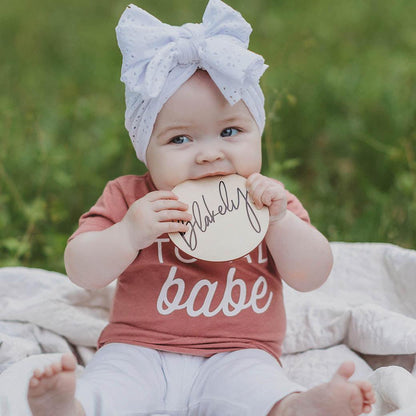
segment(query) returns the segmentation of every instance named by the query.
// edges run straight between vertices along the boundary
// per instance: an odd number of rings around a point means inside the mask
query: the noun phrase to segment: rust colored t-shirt
[[[278,359],[281,353],[281,347],[286,328],[286,320],[282,294],[282,283],[275,265],[264,241],[248,255],[236,260],[224,262],[211,262],[193,259],[178,249],[166,234],[161,236],[149,247],[141,250],[130,266],[119,276],[109,322],[101,334],[98,346],[113,342],[133,344],[160,350],[208,357],[217,353],[249,348],[257,348],[267,351]],[[70,239],[83,232],[103,230],[120,221],[134,201],[156,189],[148,173],[142,176],[127,175],[109,182],[95,205],[80,218],[79,227]],[[288,192],[288,209],[305,221],[309,222],[308,215],[297,198]]]

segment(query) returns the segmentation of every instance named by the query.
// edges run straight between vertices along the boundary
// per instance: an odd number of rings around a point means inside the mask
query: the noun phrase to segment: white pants
[[[255,349],[249,349],[217,354],[209,358],[164,352],[133,345],[115,343],[106,345],[99,350],[87,366],[77,383],[76,397],[81,403],[87,416],[235,416],[266,416],[274,404],[290,393],[306,389],[288,380],[276,359],[264,351]]]

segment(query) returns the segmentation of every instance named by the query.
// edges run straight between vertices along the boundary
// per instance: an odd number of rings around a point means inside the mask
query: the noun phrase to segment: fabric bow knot
[[[128,131],[138,158],[146,164],[146,151],[157,115],[167,100],[174,94],[176,90],[192,76],[198,68],[206,70],[227,101],[232,105],[242,99],[246,104],[262,132],[265,124],[264,97],[259,84],[259,79],[267,67],[262,56],[247,50],[251,27],[238,12],[219,0],[209,0],[201,24],[188,23],[181,26],[171,26],[162,22],[150,14],[134,5],[129,5],[121,17],[116,30],[118,43],[123,57],[121,79],[126,85],[125,93],[126,99],[125,126]]]
[[[171,26],[162,22],[150,14],[134,5],[130,5],[123,14],[116,29],[119,46],[123,56],[122,73],[121,79],[129,90],[140,94],[145,99],[157,97],[161,92],[172,69],[179,65],[192,65],[206,70],[230,103],[233,104],[241,99],[241,90],[247,82],[258,83],[261,76],[267,67],[264,63],[264,59],[259,55],[247,50],[251,27],[239,13],[219,0],[210,0],[204,13],[202,23],[198,24],[188,23],[182,26]]]
[[[198,50],[203,41],[204,29],[202,25],[189,23],[181,27],[182,30],[179,37],[176,41],[177,59],[178,64],[185,65],[199,62],[199,54]]]

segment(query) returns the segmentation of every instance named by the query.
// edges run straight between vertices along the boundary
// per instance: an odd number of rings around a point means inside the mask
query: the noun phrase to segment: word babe
[[[260,276],[254,284],[250,293],[248,295],[246,284],[243,279],[234,279],[236,270],[235,268],[230,268],[227,275],[226,284],[222,299],[218,306],[213,305],[213,299],[217,289],[218,282],[211,282],[205,279],[200,280],[194,285],[188,298],[184,300],[185,286],[185,281],[177,276],[176,278],[177,267],[171,267],[168,277],[160,292],[157,303],[158,312],[163,315],[168,315],[178,310],[185,309],[189,316],[194,317],[201,315],[208,317],[213,317],[221,312],[226,316],[235,316],[245,309],[250,308],[256,313],[260,314],[265,312],[269,308],[273,295],[269,290],[265,277]],[[195,299],[202,293],[207,293],[202,306],[195,310]]]

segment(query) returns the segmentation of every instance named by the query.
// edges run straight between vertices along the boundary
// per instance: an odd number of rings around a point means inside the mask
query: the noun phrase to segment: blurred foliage
[[[352,0],[345,2],[326,0],[255,0],[228,0],[231,6],[237,8],[252,25],[251,49],[263,55],[270,67],[262,78],[268,119],[264,139],[264,173],[282,179],[291,191],[298,195],[310,213],[313,222],[330,240],[387,242],[416,249],[416,31],[414,22],[416,3],[412,0]],[[73,0],[69,2],[46,0],[21,0],[3,4],[0,20],[0,266],[21,265],[63,271],[63,253],[67,238],[76,227],[79,216],[95,202],[107,181],[119,175],[144,172],[144,167],[136,159],[124,125],[124,89],[119,79],[121,60],[115,37],[114,29],[122,12],[129,2],[118,0]],[[161,19],[172,24],[200,21],[207,0],[143,0],[136,3]]]

